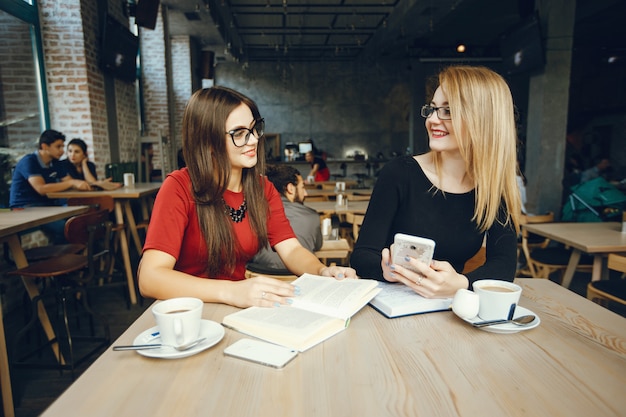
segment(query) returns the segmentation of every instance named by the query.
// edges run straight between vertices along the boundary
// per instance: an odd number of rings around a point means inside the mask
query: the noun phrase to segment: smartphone
[[[242,359],[279,369],[284,367],[288,363],[297,356],[298,352],[293,349],[258,340],[243,338],[229,346],[224,351],[225,355]]]
[[[424,238],[400,233],[396,233],[394,239],[392,261],[394,264],[402,266],[412,271],[417,272],[416,268],[404,259],[408,256],[419,260],[427,264],[431,263],[434,253],[435,243],[432,239]]]

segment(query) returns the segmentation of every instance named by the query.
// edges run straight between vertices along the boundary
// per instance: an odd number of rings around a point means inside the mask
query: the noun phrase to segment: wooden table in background
[[[315,188],[321,189],[327,187],[335,187],[337,182],[341,182],[345,183],[346,189],[359,185],[356,180],[346,179],[337,180],[319,181],[320,182],[309,183],[305,181],[305,188],[310,189],[317,189]]]
[[[83,213],[89,209],[85,206],[63,207],[56,206],[52,207],[36,207],[0,212],[0,242],[7,243],[17,268],[29,266],[20,241],[19,233],[39,226],[48,223],[68,218],[75,215]],[[3,319],[2,304],[0,299],[0,383],[4,413],[5,417],[14,416],[12,393]],[[55,334],[44,306],[39,302],[38,307],[38,315],[42,326],[48,340],[55,340]],[[39,295],[39,289],[34,279],[27,277],[22,277],[22,281],[31,299]],[[59,355],[59,344],[55,342],[52,347],[56,357],[60,358],[63,364],[63,357]]]
[[[312,201],[308,202],[305,200],[304,204],[309,207],[315,210],[320,214],[343,214],[350,213],[361,214],[365,214],[369,203],[369,201],[348,201],[348,206],[346,207],[337,208],[335,201]]]
[[[367,306],[354,316],[346,330],[301,354],[280,370],[223,355],[224,348],[245,336],[228,328],[223,340],[211,348],[194,356],[176,360],[148,359],[135,352],[114,352],[110,348],[44,412],[43,416],[87,415],[92,416],[248,416],[260,417],[293,416],[469,416],[622,416],[626,407],[626,319],[611,312],[548,280],[517,279],[524,290],[519,304],[540,316],[541,324],[536,328],[514,334],[494,334],[471,327],[449,311],[389,319]],[[149,308],[114,344],[131,344],[137,335],[155,325]],[[239,309],[219,304],[205,304],[202,318],[221,322],[225,315]]]
[[[600,280],[606,272],[606,261],[604,260],[609,253],[618,252],[626,252],[626,234],[621,232],[621,223],[613,222],[593,222],[589,223],[547,223],[527,224],[522,226],[532,233],[546,237],[569,246],[573,248],[564,276],[562,284],[567,289],[570,285],[582,253],[587,253],[594,256],[592,275],[592,281]]]
[[[325,189],[307,189],[307,195],[311,197],[323,196],[328,198],[330,197],[335,198],[336,194],[335,190]],[[359,196],[371,196],[373,190],[371,187],[366,189],[349,189],[344,192],[348,199],[356,195]]]
[[[60,199],[87,197],[96,197],[105,195],[109,195],[114,198],[115,204],[115,214],[117,225],[126,225],[130,232],[139,255],[142,253],[142,245],[137,231],[136,224],[132,209],[131,202],[133,200],[139,201],[141,205],[142,215],[142,220],[149,220],[149,206],[147,199],[155,195],[161,187],[161,183],[136,183],[130,187],[123,187],[115,190],[89,191],[79,191],[73,190],[46,194],[49,198]],[[120,233],[121,248],[131,304],[137,304],[137,299],[135,285],[134,274],[130,259],[129,244],[125,233]]]

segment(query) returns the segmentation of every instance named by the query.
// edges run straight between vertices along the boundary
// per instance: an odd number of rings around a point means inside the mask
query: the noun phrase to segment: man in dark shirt
[[[312,252],[319,250],[322,246],[323,240],[319,214],[314,210],[304,205],[304,200],[307,195],[303,179],[299,171],[289,165],[269,165],[266,170],[266,175],[281,195],[285,213],[299,242],[307,249]],[[283,272],[286,268],[277,253],[269,247],[265,247],[254,256],[252,263],[260,266],[264,269],[272,269]]]

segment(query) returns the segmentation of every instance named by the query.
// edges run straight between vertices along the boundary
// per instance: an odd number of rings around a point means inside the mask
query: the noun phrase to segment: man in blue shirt
[[[303,179],[299,171],[289,165],[268,165],[266,172],[267,177],[281,195],[285,213],[299,242],[307,249],[312,252],[319,250],[323,243],[319,213],[304,205],[304,200],[307,195]],[[265,247],[258,252],[251,262],[265,269],[272,269],[282,273],[287,270],[277,253],[269,247]]]
[[[27,207],[60,205],[60,202],[47,198],[47,193],[67,190],[71,188],[82,190],[91,190],[90,186],[86,181],[74,179],[63,170],[58,159],[63,155],[65,136],[60,132],[53,130],[46,130],[40,135],[38,150],[23,157],[17,164],[13,174],[10,192],[10,208],[15,209]],[[43,230],[53,234],[53,242],[58,243],[64,240],[63,235],[64,220],[43,226]]]

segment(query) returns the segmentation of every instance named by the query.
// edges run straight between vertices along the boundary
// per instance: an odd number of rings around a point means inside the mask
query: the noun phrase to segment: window
[[[5,0],[0,5],[0,148],[11,148],[11,153],[22,154],[32,151],[41,132],[48,123],[44,105],[45,99],[42,86],[45,81],[41,73],[41,46],[38,35],[39,31],[36,7],[22,0]]]

